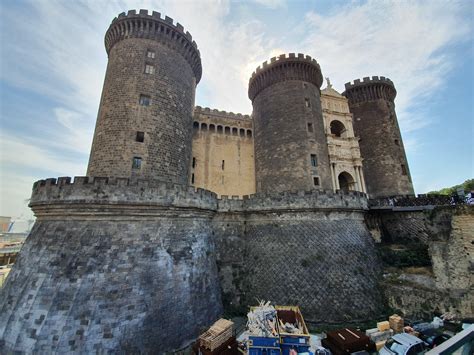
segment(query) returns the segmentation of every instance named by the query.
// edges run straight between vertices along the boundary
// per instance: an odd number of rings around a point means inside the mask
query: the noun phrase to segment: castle
[[[376,319],[383,311],[386,301],[380,287],[381,270],[367,218],[368,198],[414,194],[394,107],[395,87],[388,78],[374,77],[348,83],[342,96],[329,85],[322,91],[323,78],[320,66],[312,57],[292,53],[274,58],[257,68],[250,78],[248,94],[254,108],[251,116],[195,107],[195,89],[202,76],[200,53],[190,34],[168,17],[142,10],[119,14],[111,23],[104,40],[109,59],[86,177],[47,179],[34,183],[30,205],[38,219],[0,296],[0,350],[28,352],[164,352],[183,347],[224,312],[242,313],[259,298],[282,304],[299,304],[308,322],[327,323]]]

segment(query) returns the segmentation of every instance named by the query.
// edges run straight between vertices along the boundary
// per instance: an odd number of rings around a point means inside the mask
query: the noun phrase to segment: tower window
[[[319,177],[313,177],[313,182],[314,186],[319,186],[320,184]]]
[[[150,50],[148,50],[147,53],[147,58],[149,58],[154,59],[155,57],[155,52]]]
[[[194,172],[191,176],[191,184],[194,184],[195,180],[195,177]]]
[[[155,69],[154,65],[149,64],[145,64],[145,73],[148,74],[153,74],[155,73]]]
[[[136,141],[139,142],[143,143],[144,141],[144,132],[137,131],[136,134]]]
[[[225,160],[222,160],[221,169],[224,170],[225,166]]]
[[[309,133],[310,131],[312,134],[313,130],[313,124],[311,123],[307,123],[307,128]]]
[[[317,167],[317,156],[315,154],[311,154],[310,156],[311,160],[311,166],[313,167]]]
[[[140,169],[142,164],[142,158],[140,157],[134,157],[132,163],[132,169]]]
[[[195,168],[196,164],[196,159],[194,156],[192,159],[192,168]]]
[[[397,139],[394,140],[395,145],[399,146],[399,140]]]
[[[151,98],[148,96],[144,95],[140,95],[139,100],[139,104],[142,106],[149,106],[151,103]]]
[[[401,164],[402,175],[407,175],[407,170],[405,165],[403,164]]]
[[[305,105],[307,108],[311,107],[309,98],[305,98]]]

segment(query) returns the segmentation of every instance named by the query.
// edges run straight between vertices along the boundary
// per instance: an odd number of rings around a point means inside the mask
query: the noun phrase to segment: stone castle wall
[[[379,316],[383,308],[383,299],[378,290],[380,271],[372,239],[364,223],[364,210],[368,207],[365,195],[354,193],[349,195],[335,194],[331,192],[302,192],[297,193],[259,194],[243,200],[219,200],[219,213],[214,220],[218,263],[224,306],[229,312],[245,313],[249,306],[254,305],[258,299],[270,300],[276,304],[299,304],[307,322],[326,324],[358,320],[370,320]]]
[[[93,353],[111,352],[160,353],[186,345],[222,314],[221,296],[217,270],[211,220],[217,206],[215,194],[161,182],[142,181],[133,183],[126,179],[97,179],[77,178],[72,184],[67,177],[58,181],[52,180],[36,182],[30,205],[38,218],[5,285],[0,292],[0,352],[20,351],[30,353],[70,352]]]
[[[219,195],[239,196],[255,194],[254,144],[253,137],[253,122],[250,116],[225,112],[197,106],[194,112],[194,124],[190,181],[190,185],[213,191]]]

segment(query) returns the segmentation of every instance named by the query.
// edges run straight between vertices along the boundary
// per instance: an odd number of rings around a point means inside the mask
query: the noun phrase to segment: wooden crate
[[[233,322],[225,319],[219,319],[205,332],[199,337],[199,341],[201,346],[212,351],[219,347],[231,338],[233,334]]]

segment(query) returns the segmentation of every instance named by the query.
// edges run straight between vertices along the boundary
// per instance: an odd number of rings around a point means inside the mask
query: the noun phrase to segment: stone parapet
[[[184,30],[183,26],[179,23],[173,24],[173,19],[167,16],[164,19],[159,12],[153,11],[151,15],[148,14],[148,10],[141,9],[137,14],[135,10],[129,10],[127,14],[124,12],[118,15],[112,22],[105,36],[105,45],[108,55],[112,47],[118,42],[124,39],[131,38],[138,38],[153,39],[165,44],[181,53],[193,69],[196,79],[196,84],[200,81],[202,74],[202,67],[199,50],[195,41],[193,41],[190,33]]]
[[[345,92],[342,94],[349,99],[350,104],[353,104],[380,99],[388,100],[393,102],[396,96],[397,92],[393,83],[391,80],[382,76],[372,76],[372,78],[368,77],[364,77],[363,80],[357,79],[352,83],[350,82],[345,84]]]
[[[250,78],[249,83],[248,95],[252,102],[258,94],[267,87],[278,82],[290,80],[300,80],[312,83],[319,88],[321,87],[323,79],[320,66],[315,59],[300,53],[296,57],[296,53],[290,53],[287,55],[283,54],[278,57],[271,58],[270,61],[265,61],[260,68],[260,65]]]
[[[250,120],[252,119],[250,115],[238,113],[229,112],[215,109],[212,109],[207,107],[195,106],[194,110],[194,114],[196,115],[203,114],[201,115],[206,115],[222,117],[241,120]]]
[[[218,202],[218,212],[257,212],[280,211],[298,211],[309,210],[313,211],[322,210],[356,210],[363,211],[368,209],[368,203],[366,194],[359,192],[350,192],[346,194],[341,192],[335,193],[328,190],[313,190],[309,191],[300,191],[276,193],[259,193],[248,196],[243,196],[243,200],[236,197],[221,196]]]
[[[121,217],[128,216],[147,216],[177,214],[175,212],[184,210],[196,212],[200,210],[210,214],[217,210],[217,195],[210,191],[154,180],[133,180],[125,178],[75,177],[73,182],[69,176],[36,181],[34,185],[30,202],[30,206],[38,218],[45,218],[68,215],[75,216],[97,216],[106,215],[108,219],[117,216]]]

